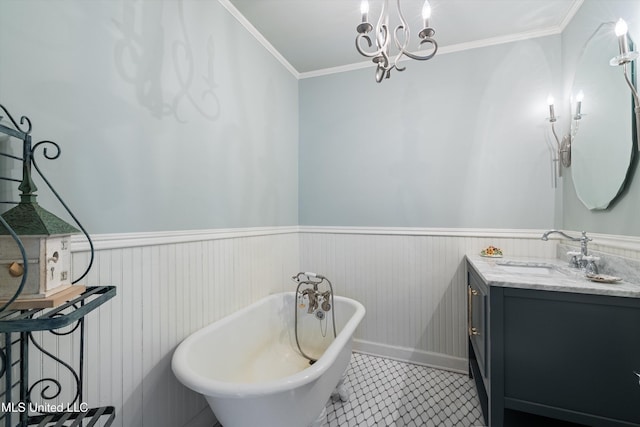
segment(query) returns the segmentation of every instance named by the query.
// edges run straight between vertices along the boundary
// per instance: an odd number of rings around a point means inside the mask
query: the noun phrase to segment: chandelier
[[[435,30],[429,26],[429,20],[431,13],[431,8],[428,0],[425,0],[422,10],[423,29],[417,34],[420,40],[419,47],[426,43],[431,44],[432,52],[426,55],[408,51],[407,48],[410,41],[410,29],[401,9],[400,0],[397,0],[397,13],[400,23],[391,34],[389,27],[389,0],[384,0],[381,12],[375,28],[375,40],[376,47],[374,51],[368,51],[362,47],[362,39],[366,41],[369,49],[373,46],[372,40],[369,35],[374,29],[372,25],[368,22],[369,8],[368,0],[362,0],[361,5],[362,23],[357,26],[356,49],[362,55],[371,59],[377,65],[375,77],[379,84],[383,78],[389,78],[391,70],[404,71],[406,67],[400,67],[399,62],[403,56],[413,59],[422,61],[431,59],[435,56],[438,46],[434,38]],[[398,52],[393,59],[390,53],[390,41],[392,37]]]

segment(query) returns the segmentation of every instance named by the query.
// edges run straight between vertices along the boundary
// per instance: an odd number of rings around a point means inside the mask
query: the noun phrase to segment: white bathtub
[[[302,427],[311,425],[318,418],[348,365],[351,357],[353,333],[366,312],[361,303],[351,299],[335,296],[335,311],[337,338],[333,339],[330,316],[326,331],[326,337],[322,337],[318,320],[304,310],[298,311],[299,335],[303,352],[318,359],[312,366],[298,352],[295,341],[294,322],[295,292],[288,292],[269,296],[198,331],[185,339],[177,348],[172,358],[172,369],[179,381],[191,389],[204,395],[217,418],[224,427],[278,426],[283,427]]]

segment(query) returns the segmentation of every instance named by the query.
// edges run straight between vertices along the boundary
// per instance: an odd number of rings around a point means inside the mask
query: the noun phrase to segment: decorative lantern
[[[21,201],[17,206],[1,215],[20,237],[25,249],[29,265],[29,274],[20,296],[21,299],[28,298],[41,298],[48,297],[71,286],[71,265],[70,242],[71,234],[80,233],[77,229],[41,207],[34,201]],[[0,228],[0,249],[0,299],[9,299],[15,294],[20,283],[20,278],[25,271],[19,250],[5,228]]]

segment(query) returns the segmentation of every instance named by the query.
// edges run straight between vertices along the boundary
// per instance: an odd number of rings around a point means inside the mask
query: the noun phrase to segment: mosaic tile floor
[[[347,375],[347,385],[351,392],[349,402],[342,402],[338,399],[327,404],[327,421],[324,427],[378,426],[411,427],[434,426],[483,426],[484,422],[473,381],[465,375],[353,352]]]
[[[484,426],[480,406],[473,381],[465,375],[353,352],[347,375],[346,384],[350,392],[349,401],[331,400],[327,403],[327,420],[323,427],[381,426],[388,427],[422,427],[449,426],[461,427]],[[220,427],[219,423],[213,427]]]

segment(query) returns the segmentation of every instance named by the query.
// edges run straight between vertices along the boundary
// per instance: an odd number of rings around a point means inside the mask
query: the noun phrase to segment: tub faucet
[[[579,237],[573,237],[568,235],[562,231],[553,229],[546,232],[542,235],[541,240],[546,241],[548,240],[548,236],[552,234],[559,234],[569,240],[573,241],[580,242],[581,246],[580,259],[576,259],[576,267],[585,268],[588,262],[588,261],[584,258],[588,256],[588,242],[593,240],[587,236],[586,231],[582,231],[582,235]]]
[[[307,313],[311,314],[312,313],[318,308],[318,295],[317,291],[310,288],[308,288],[301,292],[304,297],[305,294],[308,298],[309,302],[309,306],[307,312]]]

